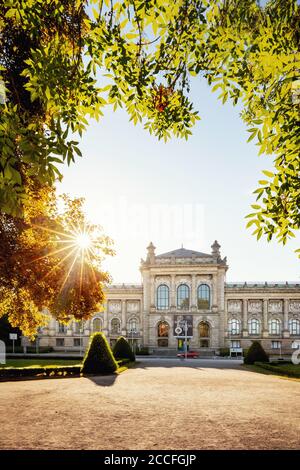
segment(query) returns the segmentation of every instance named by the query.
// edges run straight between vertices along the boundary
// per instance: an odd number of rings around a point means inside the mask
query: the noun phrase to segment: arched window
[[[189,287],[185,284],[181,284],[177,289],[177,308],[180,309],[187,309],[189,308],[190,300],[189,302],[190,292]]]
[[[93,332],[101,332],[102,330],[103,325],[102,323],[102,319],[100,318],[94,318],[92,324],[92,328]]]
[[[120,320],[117,318],[113,318],[111,322],[111,333],[114,334],[119,334],[120,332],[121,327],[120,326]]]
[[[258,335],[260,332],[260,323],[258,319],[250,319],[248,323],[249,334],[252,335]]]
[[[238,319],[232,318],[234,319],[230,319],[228,323],[228,330],[230,335],[236,335],[240,334],[240,322]]]
[[[157,289],[157,309],[161,310],[168,309],[169,307],[169,289],[167,285],[160,285]]]
[[[169,324],[167,322],[163,321],[162,321],[158,323],[157,328],[157,333],[158,339],[157,341],[158,347],[168,347],[169,328]]]
[[[210,309],[210,288],[208,285],[204,284],[203,284],[199,286],[198,285],[197,294],[197,303],[198,309]]]
[[[300,335],[300,321],[297,319],[290,319],[289,322],[289,331],[291,335]]]
[[[277,319],[271,319],[269,322],[269,334],[274,335],[280,335],[280,321]]]
[[[129,333],[133,333],[138,332],[138,323],[137,319],[133,318],[129,320],[128,325],[128,329]]]

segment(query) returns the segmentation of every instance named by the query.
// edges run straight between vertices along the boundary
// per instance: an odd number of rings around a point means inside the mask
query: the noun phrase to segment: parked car
[[[199,357],[199,353],[194,351],[188,351],[186,354],[186,356],[184,352],[180,353],[177,354],[177,357],[182,358],[186,358],[184,357],[191,358],[197,358]]]

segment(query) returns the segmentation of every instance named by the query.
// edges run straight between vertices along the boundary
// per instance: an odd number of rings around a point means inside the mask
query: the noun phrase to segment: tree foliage
[[[46,186],[32,189],[27,185],[27,200],[31,203],[24,205],[24,218],[17,218],[1,212],[0,217],[0,317],[6,314],[12,326],[20,328],[25,335],[34,335],[38,327],[48,322],[46,308],[60,321],[66,322],[72,319],[86,319],[100,307],[104,299],[103,284],[109,281],[108,273],[101,271],[101,262],[104,255],[113,253],[111,247],[111,240],[102,233],[99,227],[87,223],[82,209],[83,199],[72,200],[65,195],[60,202],[55,196],[54,190]],[[92,242],[91,250],[83,250],[78,246],[76,237],[83,232],[89,232]]]
[[[59,165],[64,162],[71,163],[80,152],[75,135],[81,136],[87,125],[89,118],[100,119],[106,105],[125,108],[134,123],[142,122],[145,128],[158,137],[166,139],[173,135],[187,138],[191,133],[191,129],[199,117],[188,97],[191,77],[198,76],[207,81],[223,102],[229,99],[235,104],[240,103],[243,109],[241,116],[248,128],[249,140],[256,139],[260,154],[272,155],[274,159],[274,171],[266,171],[256,192],[258,201],[253,207],[248,226],[255,227],[254,234],[259,238],[264,234],[269,240],[275,235],[283,244],[299,227],[299,201],[300,195],[299,172],[299,71],[300,65],[299,42],[300,35],[299,8],[296,0],[269,0],[264,7],[257,0],[181,0],[174,2],[158,0],[3,0],[0,7],[0,74],[6,88],[6,100],[0,107],[0,169],[1,173],[0,188],[1,209],[11,214],[20,213],[27,194],[25,188],[26,177],[38,178],[38,182],[51,184],[60,176]]]

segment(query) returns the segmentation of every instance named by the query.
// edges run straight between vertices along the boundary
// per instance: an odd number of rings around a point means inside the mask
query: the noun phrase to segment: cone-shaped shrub
[[[248,350],[244,359],[244,363],[247,364],[253,364],[256,362],[269,362],[269,358],[267,354],[262,346],[259,341],[254,341]]]
[[[117,340],[114,346],[113,351],[114,357],[117,359],[128,359],[131,361],[135,361],[135,356],[127,340],[122,336],[117,339]]]
[[[111,349],[106,338],[103,333],[99,332],[93,334],[90,340],[89,346],[85,355],[82,366],[81,372],[90,374],[103,373],[111,373],[117,370],[118,366]]]

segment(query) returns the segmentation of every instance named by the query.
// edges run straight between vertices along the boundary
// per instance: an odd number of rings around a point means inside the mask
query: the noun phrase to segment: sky
[[[252,211],[250,205],[256,201],[252,193],[258,186],[262,170],[272,168],[272,157],[258,155],[259,149],[253,141],[247,143],[248,134],[239,114],[240,110],[229,103],[222,105],[203,79],[193,79],[190,95],[201,118],[193,129],[193,134],[188,141],[173,138],[166,143],[159,141],[139,124],[135,126],[131,123],[125,111],[114,111],[107,109],[101,122],[90,121],[88,131],[83,135],[80,145],[83,155],[71,167],[63,166],[63,182],[57,185],[58,192],[85,197],[85,210],[90,221],[102,225],[104,232],[113,239],[116,255],[105,260],[103,267],[111,273],[114,283],[139,283],[141,279],[139,269],[140,259],[146,257],[146,248],[151,240],[156,247],[156,255],[182,247],[210,254],[212,242],[217,239],[221,247],[221,256],[227,256],[228,266],[227,281],[300,281],[299,261],[294,250],[300,246],[299,236],[283,247],[275,241],[268,243],[261,238],[258,242],[247,227],[245,216]]]

